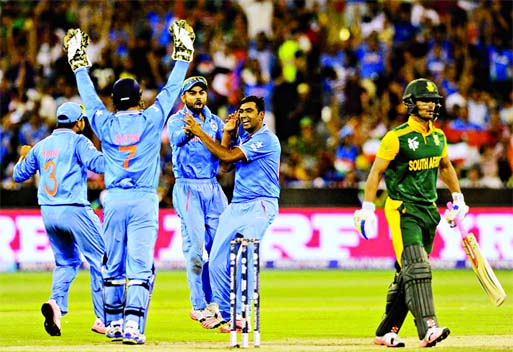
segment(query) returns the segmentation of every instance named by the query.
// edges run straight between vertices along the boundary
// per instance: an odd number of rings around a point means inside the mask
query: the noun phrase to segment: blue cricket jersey
[[[39,142],[30,150],[25,159],[15,165],[13,176],[14,182],[23,182],[30,178],[39,170],[40,180],[38,188],[38,205],[90,205],[87,196],[87,170],[102,174],[105,168],[104,157],[85,136],[77,134],[71,129],[59,128],[54,130],[52,134]]]
[[[116,113],[109,112],[98,96],[86,69],[82,68],[75,71],[79,92],[86,108],[86,113],[94,132],[102,142],[102,149],[105,156],[105,183],[107,189],[137,189],[143,191],[155,191],[157,187],[160,173],[160,160],[161,132],[179,94],[189,63],[177,60],[166,84],[157,96],[154,103],[143,111],[134,110],[120,111]]]
[[[208,179],[216,177],[219,170],[219,161],[204,145],[197,136],[187,137],[182,128],[186,125],[182,120],[187,112],[191,113],[204,131],[207,134],[215,141],[221,141],[223,133],[224,123],[217,115],[211,113],[208,107],[203,107],[203,115],[206,121],[202,121],[200,117],[185,106],[182,110],[171,116],[168,125],[168,131],[172,153],[173,171],[176,178],[197,179]]]
[[[279,169],[281,149],[279,140],[275,134],[264,124],[258,131],[251,136],[247,134],[241,138],[238,146],[244,153],[248,161],[237,161],[235,167],[235,180],[232,203],[237,203],[255,199],[260,197],[279,198],[280,193],[279,174]]]

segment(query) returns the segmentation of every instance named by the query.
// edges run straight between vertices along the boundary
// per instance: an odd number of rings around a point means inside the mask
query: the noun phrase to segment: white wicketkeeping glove
[[[377,219],[375,213],[375,205],[371,202],[363,202],[362,207],[360,210],[355,211],[354,216],[354,223],[357,230],[365,239],[371,238],[375,236],[377,232]]]
[[[90,67],[91,64],[86,52],[86,49],[89,43],[89,39],[88,35],[79,29],[69,29],[64,39],[64,51],[67,52],[68,61],[74,73],[78,69],[84,67]]]
[[[177,20],[172,23],[168,29],[173,38],[174,44],[174,50],[172,56],[173,60],[179,60],[188,62],[192,61],[194,50],[193,44],[195,39],[195,34],[193,28],[184,20]]]
[[[452,205],[452,209],[450,208],[445,211],[444,217],[450,226],[451,227],[456,227],[455,219],[458,218],[462,220],[469,211],[469,207],[465,203],[463,193],[453,192],[452,195],[453,200]]]

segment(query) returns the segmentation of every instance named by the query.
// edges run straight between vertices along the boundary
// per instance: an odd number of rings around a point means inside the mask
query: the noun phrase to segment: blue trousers
[[[241,203],[231,203],[222,214],[219,220],[219,226],[215,235],[210,257],[209,269],[214,301],[219,304],[220,311],[224,319],[228,321],[230,317],[230,277],[229,268],[230,246],[232,240],[239,234],[246,238],[253,238],[262,240],[266,231],[273,221],[278,213],[278,200],[273,198],[258,198],[254,200]],[[249,279],[248,284],[249,292],[252,292],[253,280]]]
[[[187,279],[190,291],[190,299],[193,309],[204,309],[208,303],[212,303],[212,295],[208,269],[208,260],[203,259],[204,251],[209,256],[216,231],[218,227],[220,216],[227,206],[227,199],[220,185],[216,179],[180,179],[176,180],[173,190],[173,206],[181,221],[182,248],[186,262]]]
[[[140,191],[135,189],[112,190],[108,189],[104,204],[104,230],[106,247],[107,263],[104,273],[106,313],[106,325],[118,319],[133,320],[139,324],[139,329],[143,332],[154,276],[153,266],[154,262],[154,251],[158,229],[158,198],[155,192]],[[128,278],[127,287],[124,283]]]
[[[53,272],[51,294],[50,299],[54,299],[64,315],[68,312],[68,294],[71,283],[75,278],[82,263],[81,254],[83,254],[89,265],[90,275],[90,285],[95,316],[103,321],[104,315],[103,288],[102,279],[102,265],[105,246],[99,219],[90,206],[80,206],[63,205],[59,206],[41,206],[42,217],[54,255],[56,267]]]

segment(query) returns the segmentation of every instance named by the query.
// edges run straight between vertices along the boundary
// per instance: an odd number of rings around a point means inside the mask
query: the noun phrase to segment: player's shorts
[[[387,198],[385,205],[385,213],[390,229],[392,236],[392,241],[396,257],[400,261],[403,248],[407,246],[415,244],[423,246],[428,254],[431,252],[437,227],[441,218],[435,203],[413,203],[400,201]]]

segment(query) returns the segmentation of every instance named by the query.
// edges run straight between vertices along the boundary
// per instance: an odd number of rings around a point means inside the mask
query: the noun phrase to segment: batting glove
[[[168,29],[169,33],[172,35],[174,43],[174,50],[172,56],[173,60],[179,60],[188,62],[192,61],[194,50],[193,44],[195,39],[195,34],[193,28],[184,20],[177,20],[172,23]]]
[[[376,236],[377,230],[377,219],[375,213],[375,205],[371,202],[363,202],[362,207],[360,210],[355,211],[354,216],[354,223],[357,230],[365,239],[371,238]]]
[[[64,39],[64,51],[67,52],[68,61],[74,73],[78,69],[84,67],[90,67],[91,64],[86,52],[86,49],[89,43],[89,39],[88,35],[79,29],[69,29]]]
[[[463,193],[453,192],[452,195],[453,200],[452,204],[452,208],[448,208],[445,212],[444,217],[450,226],[454,228],[456,226],[455,219],[458,218],[461,220],[464,218],[469,211],[469,207],[465,203]]]

